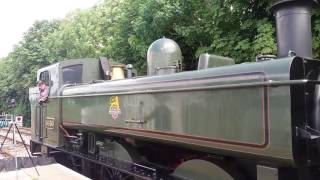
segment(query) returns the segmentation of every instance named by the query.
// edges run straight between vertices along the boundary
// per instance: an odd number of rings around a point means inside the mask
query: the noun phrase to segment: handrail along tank
[[[105,58],[63,61],[39,70],[37,80],[47,79],[50,93],[47,101],[39,102],[37,88],[30,89],[30,96],[33,133],[31,143],[31,149],[34,155],[43,154],[56,157],[59,162],[71,165],[77,170],[94,179],[121,179],[125,177],[133,179],[206,179],[285,180],[289,179],[312,180],[320,178],[320,148],[318,144],[320,136],[319,109],[320,101],[319,84],[320,62],[312,59],[310,19],[311,7],[317,4],[317,1],[283,0],[275,3],[272,9],[277,20],[278,57],[262,55],[263,60],[251,63],[235,64],[233,59],[216,55],[204,54],[200,56],[198,70],[182,72],[182,53],[177,43],[167,38],[161,38],[150,45],[147,55],[148,75],[143,77],[132,77],[133,67],[129,65],[119,64]],[[304,32],[300,39],[298,32]]]

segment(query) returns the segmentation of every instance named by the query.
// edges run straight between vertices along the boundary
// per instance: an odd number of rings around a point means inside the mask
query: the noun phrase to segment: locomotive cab
[[[76,85],[95,82],[101,80],[106,80],[106,76],[104,76],[102,65],[102,59],[75,59],[74,60],[62,61],[46,67],[39,69],[37,73],[37,82],[43,82],[47,89],[47,97],[43,100],[41,100],[41,87],[33,87],[29,89],[29,97],[31,108],[32,141],[43,144],[54,146],[58,146],[63,143],[63,139],[60,135],[59,126],[61,123],[61,112],[60,105],[61,103],[58,97],[63,89],[68,86]]]

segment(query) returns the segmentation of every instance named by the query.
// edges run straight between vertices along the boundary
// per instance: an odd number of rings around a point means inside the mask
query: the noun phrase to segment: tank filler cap
[[[256,62],[261,62],[275,59],[278,58],[274,55],[268,54],[260,54],[256,56]]]

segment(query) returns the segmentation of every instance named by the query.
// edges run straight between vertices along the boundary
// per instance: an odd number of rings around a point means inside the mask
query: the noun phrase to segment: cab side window
[[[81,64],[79,65],[75,65],[69,66],[62,68],[62,74],[63,84],[75,84],[82,83],[82,66]]]
[[[49,86],[50,79],[49,72],[47,71],[43,71],[45,72],[41,72],[40,77],[39,81],[40,80],[42,81],[45,82],[46,85]]]
[[[47,101],[50,91],[49,89],[50,83],[50,75],[48,71],[43,71],[45,72],[41,72],[40,75],[39,80],[37,86],[39,89],[39,93],[37,99],[37,101],[41,104]]]

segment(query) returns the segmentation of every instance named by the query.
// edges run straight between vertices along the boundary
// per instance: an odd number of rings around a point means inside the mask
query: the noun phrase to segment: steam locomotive
[[[320,80],[320,62],[312,59],[311,30],[311,9],[319,3],[314,0],[279,0],[272,6],[277,22],[277,34],[278,56],[259,56],[255,63],[235,64],[232,59],[209,54],[200,55],[198,70],[183,72],[181,66],[183,59],[179,45],[170,39],[163,38],[152,43],[148,50],[147,60],[148,64],[148,76],[138,78],[132,66],[120,64],[106,58],[92,59],[79,59],[63,61],[38,70],[37,79],[42,86],[30,88],[29,93],[31,108],[32,131],[31,150],[34,155],[53,156],[60,162],[94,179],[210,179],[225,180],[230,179],[285,180],[292,179],[311,180],[320,178]]]

